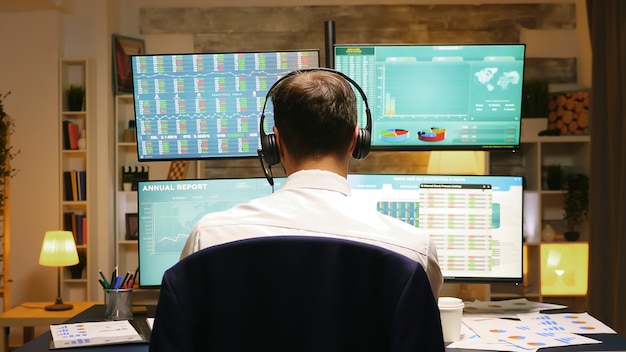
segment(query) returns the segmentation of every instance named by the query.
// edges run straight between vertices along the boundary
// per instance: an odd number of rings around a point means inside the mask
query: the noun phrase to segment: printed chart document
[[[51,349],[91,346],[110,344],[135,343],[147,343],[148,341],[144,334],[140,333],[130,321],[126,320],[114,321],[91,322],[51,325],[50,330],[52,337],[50,345]]]

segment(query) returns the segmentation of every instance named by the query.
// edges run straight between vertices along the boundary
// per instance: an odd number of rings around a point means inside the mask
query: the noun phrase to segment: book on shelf
[[[63,217],[63,229],[66,231],[71,231],[73,235],[76,245],[87,245],[87,217],[85,214],[73,212],[64,212]]]
[[[70,145],[69,136],[68,125],[72,122],[65,120],[64,120],[62,124],[62,130],[63,148],[64,150],[68,150],[70,149]]]
[[[70,173],[71,179],[72,199],[73,201],[79,200],[78,193],[78,177],[77,179],[78,174],[76,170],[71,170]]]
[[[63,184],[64,196],[64,200],[69,201],[73,200],[72,179],[71,174],[72,176],[72,171],[64,171],[63,174]]]
[[[86,196],[86,182],[87,184],[86,175],[86,171],[69,170],[69,171],[63,171],[64,200],[69,201],[83,201],[87,200]]]
[[[79,171],[78,174],[78,188],[79,198],[78,200],[84,201],[87,199],[86,194],[86,171]]]
[[[82,240],[83,244],[87,245],[88,236],[87,217],[85,216],[83,216],[82,221]]]
[[[79,125],[73,122],[64,119],[63,124],[63,148],[66,150],[74,150],[78,149],[78,141],[80,138],[80,134]]]

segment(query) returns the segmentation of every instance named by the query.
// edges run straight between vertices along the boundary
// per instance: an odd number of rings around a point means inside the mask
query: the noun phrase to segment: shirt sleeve
[[[439,263],[438,258],[436,247],[432,239],[429,239],[428,249],[427,266],[425,270],[429,280],[435,299],[438,300],[440,291],[443,285],[443,277]]]
[[[196,224],[191,231],[187,240],[181,252],[180,259],[182,259],[199,250],[200,249],[199,244],[199,232]]]

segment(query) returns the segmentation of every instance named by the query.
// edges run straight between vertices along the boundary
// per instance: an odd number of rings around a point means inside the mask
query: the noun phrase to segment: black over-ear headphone
[[[356,146],[352,154],[355,159],[364,159],[369,153],[371,142],[372,119],[366,96],[361,87],[352,79],[343,73],[329,68],[313,68],[294,71],[278,79],[270,88],[267,93],[260,119],[260,134],[261,150],[259,150],[259,155],[269,167],[280,163],[280,159],[279,152],[274,133],[266,134],[264,130],[264,121],[265,117],[264,113],[267,101],[273,88],[280,82],[288,77],[302,72],[313,71],[326,71],[334,73],[342,77],[352,85],[360,94],[365,106],[366,120],[366,126],[360,129],[357,137]]]

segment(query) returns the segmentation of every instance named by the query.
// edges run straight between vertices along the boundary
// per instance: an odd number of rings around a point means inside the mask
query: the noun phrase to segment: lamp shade
[[[45,266],[55,266],[57,267],[74,265],[78,263],[79,261],[77,250],[72,232],[68,231],[47,231],[45,234],[42,246],[39,260],[39,264]]]

